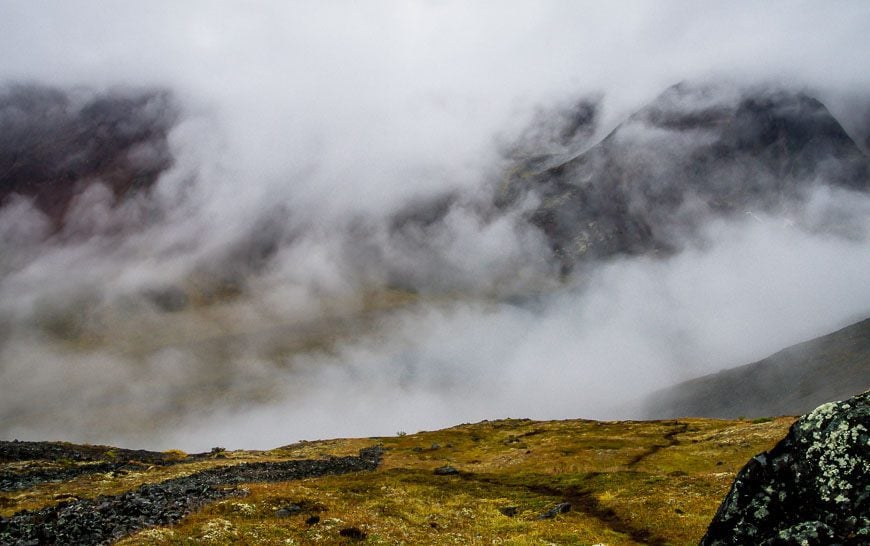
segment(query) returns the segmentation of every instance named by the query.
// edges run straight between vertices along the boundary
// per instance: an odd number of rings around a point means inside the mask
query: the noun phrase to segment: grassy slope
[[[645,414],[655,418],[670,418],[678,416],[696,416],[722,418],[751,417],[769,415],[803,414],[826,402],[845,399],[870,389],[870,318],[831,333],[787,348],[758,362],[726,370],[679,384],[650,395]]]
[[[697,544],[737,471],[754,454],[772,447],[785,433],[793,418],[752,421],[690,419],[675,421],[625,422],[505,420],[462,425],[449,429],[388,438],[334,440],[296,444],[267,452],[232,452],[225,458],[199,460],[168,467],[153,467],[117,476],[102,474],[79,477],[68,482],[44,484],[29,490],[0,494],[0,514],[7,516],[17,511],[57,503],[72,494],[82,498],[122,492],[142,483],[158,481],[211,466],[254,460],[278,460],[352,454],[362,447],[382,443],[386,450],[383,466],[375,472],[273,484],[246,484],[249,495],[212,503],[172,528],[149,529],[126,539],[123,544],[247,543],[268,544],[338,543],[340,529],[355,525],[366,533],[368,543],[447,544],[539,543],[580,544]],[[536,520],[538,515],[562,501],[571,502],[573,510],[549,520]],[[302,506],[302,513],[283,518],[276,517],[275,510],[291,503]],[[432,469],[449,463],[461,472],[456,476],[436,476]],[[517,515],[508,518],[498,509],[517,506]],[[310,526],[304,521],[315,514],[321,522]]]

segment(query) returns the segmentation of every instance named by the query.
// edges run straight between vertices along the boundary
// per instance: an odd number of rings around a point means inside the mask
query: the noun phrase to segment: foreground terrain
[[[274,544],[338,543],[342,542],[468,544],[515,543],[605,544],[694,544],[701,538],[738,470],[755,454],[771,448],[785,435],[794,418],[739,420],[684,419],[668,421],[628,422],[501,420],[462,425],[440,431],[398,435],[388,438],[348,439],[299,443],[264,452],[215,450],[207,454],[159,453],[67,444],[2,442],[0,456],[0,517],[0,538],[17,522],[46,527],[68,517],[70,523],[81,521],[81,513],[100,511],[123,544],[243,543]]]

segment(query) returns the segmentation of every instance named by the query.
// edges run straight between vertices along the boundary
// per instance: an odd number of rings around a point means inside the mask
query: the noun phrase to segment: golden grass
[[[382,444],[386,450],[382,467],[374,472],[273,484],[248,484],[246,496],[226,499],[205,507],[173,527],[146,530],[124,540],[121,544],[334,544],[360,542],[375,544],[697,544],[738,469],[754,454],[770,448],[784,435],[794,418],[780,418],[765,422],[684,419],[677,421],[625,422],[501,420],[389,438],[336,440],[295,444],[248,457],[273,460],[352,454],[365,445]],[[572,510],[551,519],[538,519],[539,515],[562,501],[572,503]],[[367,535],[362,541],[340,536],[340,530],[355,526]],[[436,476],[432,469],[448,464],[461,471],[457,476]],[[276,510],[295,503],[303,510],[287,517],[277,517]],[[516,514],[509,518],[499,509],[516,506]],[[305,523],[316,516],[318,523]]]

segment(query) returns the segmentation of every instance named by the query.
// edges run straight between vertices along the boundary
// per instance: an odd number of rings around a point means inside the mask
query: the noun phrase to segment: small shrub
[[[166,456],[167,460],[174,461],[179,461],[184,459],[188,457],[187,453],[181,450],[177,449],[171,449],[164,452]]]

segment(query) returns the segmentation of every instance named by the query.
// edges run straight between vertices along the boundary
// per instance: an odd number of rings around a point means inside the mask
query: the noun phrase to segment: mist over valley
[[[870,317],[870,85],[863,25],[870,16],[862,3],[784,9],[784,2],[709,12],[675,3],[615,8],[556,2],[542,4],[378,3],[376,7],[264,3],[262,13],[233,3],[162,4],[166,13],[122,7],[104,12],[96,1],[46,8],[12,1],[0,7],[11,28],[0,39],[7,56],[0,60],[0,437],[25,440],[52,439],[155,449],[266,448],[301,439],[387,435],[504,417],[638,419],[653,416],[643,401],[654,391],[751,362]],[[869,387],[866,364],[840,382],[855,395]]]

